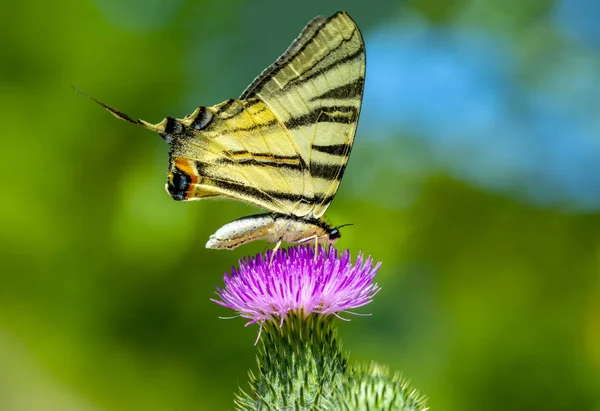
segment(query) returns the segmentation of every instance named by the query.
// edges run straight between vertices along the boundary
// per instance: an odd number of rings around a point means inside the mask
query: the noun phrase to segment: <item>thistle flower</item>
[[[250,320],[247,324],[260,323],[270,320],[279,321],[280,327],[291,312],[305,318],[313,313],[323,315],[332,314],[339,317],[340,313],[368,304],[380,289],[373,279],[381,263],[374,265],[370,256],[365,260],[362,254],[357,255],[356,263],[352,265],[350,253],[347,249],[339,257],[337,250],[331,246],[327,251],[320,247],[316,257],[313,248],[309,245],[277,251],[272,258],[272,252],[241,260],[238,269],[233,268],[231,274],[224,277],[225,289],[217,288],[217,294],[220,299],[212,301],[238,312],[240,316]]]
[[[341,348],[333,322],[339,314],[368,304],[380,289],[373,281],[381,263],[374,265],[371,257],[366,258],[360,253],[353,265],[348,249],[340,254],[333,246],[326,250],[319,248],[316,257],[311,246],[307,245],[244,259],[224,277],[225,288],[217,288],[218,299],[212,301],[236,311],[240,316],[249,320],[246,325],[260,323],[257,341],[262,341],[257,354],[258,373],[250,372],[250,392],[242,391],[235,397],[238,410],[287,409],[309,410],[364,409],[384,408],[408,411],[425,411],[425,403],[416,400],[416,394],[395,377],[381,376],[376,370],[359,372],[354,369],[348,370],[348,355]]]

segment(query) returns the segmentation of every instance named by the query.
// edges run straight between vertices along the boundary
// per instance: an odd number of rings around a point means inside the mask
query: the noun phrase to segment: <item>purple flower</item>
[[[233,268],[231,275],[226,274],[224,278],[225,289],[217,288],[219,299],[213,301],[238,312],[240,316],[250,320],[246,325],[264,322],[270,320],[279,321],[281,325],[288,314],[295,313],[305,317],[312,313],[335,315],[368,304],[380,289],[373,279],[381,263],[374,265],[370,256],[366,259],[359,253],[355,265],[351,263],[350,251],[346,250],[339,256],[334,246],[325,251],[321,247],[315,260],[314,252],[310,245],[277,250],[270,264],[272,251],[254,257],[241,260],[238,269]]]

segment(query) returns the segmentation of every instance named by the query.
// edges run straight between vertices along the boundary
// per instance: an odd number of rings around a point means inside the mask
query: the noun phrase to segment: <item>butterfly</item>
[[[283,54],[254,80],[238,99],[230,99],[211,107],[201,106],[183,119],[168,117],[156,124],[133,118],[93,98],[97,102],[117,117],[157,133],[170,145],[170,159],[166,189],[173,199],[181,201],[209,198],[226,198],[238,200],[263,208],[269,212],[240,218],[221,227],[209,239],[205,247],[212,249],[232,249],[255,240],[265,240],[276,244],[309,242],[332,244],[341,236],[339,229],[327,223],[322,217],[336,194],[351,152],[362,102],[366,65],[364,41],[356,23],[344,12],[339,12],[327,18],[319,16],[311,20]]]

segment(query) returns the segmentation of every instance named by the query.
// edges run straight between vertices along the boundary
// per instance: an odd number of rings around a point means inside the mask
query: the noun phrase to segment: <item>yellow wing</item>
[[[319,17],[313,19],[283,55],[254,81],[242,95],[242,99],[257,97],[265,103],[284,126],[296,144],[298,154],[308,169],[302,174],[301,181],[294,181],[297,191],[302,193],[291,213],[301,216],[309,214],[315,217],[321,217],[335,196],[351,151],[361,106],[366,66],[364,44],[360,31],[352,19],[344,12],[339,12],[326,19]]]
[[[91,97],[96,102],[119,118],[158,133],[171,145],[167,190],[175,200],[188,200],[212,197],[227,197],[247,202],[275,212],[310,218],[320,218],[333,199],[339,186],[352,146],[361,106],[365,73],[365,48],[359,29],[345,12],[339,12],[328,18],[318,16],[310,22],[284,53],[251,84],[238,100],[231,99],[212,107],[200,107],[184,119],[166,118],[157,125],[135,119]]]
[[[318,17],[311,21],[283,55],[254,81],[237,101],[232,99],[212,107],[201,107],[184,119],[167,118],[157,125],[142,125],[152,127],[171,143],[171,161],[167,189],[175,199],[186,200],[224,196],[247,202],[271,211],[305,217],[321,217],[335,196],[351,150],[361,105],[365,71],[365,52],[362,37],[356,25],[345,12],[340,12],[328,18]]]
[[[306,171],[306,167],[299,155],[296,145],[284,127],[263,102],[255,97],[245,100],[229,100],[214,107],[201,107],[185,119],[173,121],[182,129],[175,132],[171,141],[171,160],[167,189],[176,200],[190,200],[218,196],[224,196],[250,203],[274,212],[291,214],[302,193],[298,191],[298,185]]]

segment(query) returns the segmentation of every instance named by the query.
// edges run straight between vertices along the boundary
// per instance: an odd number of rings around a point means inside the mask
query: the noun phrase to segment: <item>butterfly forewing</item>
[[[246,98],[257,97],[264,101],[286,129],[297,145],[298,154],[307,167],[296,187],[300,199],[291,210],[294,215],[303,216],[309,214],[317,218],[322,216],[336,193],[351,150],[361,105],[365,72],[365,56],[364,45],[360,32],[355,24],[347,14],[340,12],[327,19],[313,19],[301,35],[275,63],[261,74],[241,97]]]

